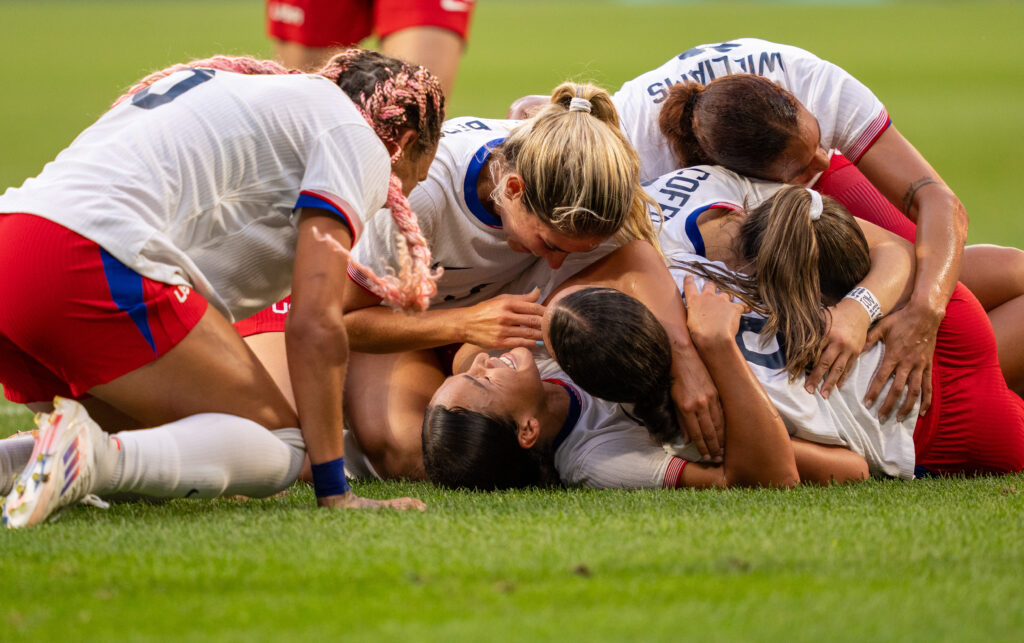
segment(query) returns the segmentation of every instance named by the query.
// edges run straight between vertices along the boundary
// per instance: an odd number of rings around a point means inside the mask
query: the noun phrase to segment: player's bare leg
[[[380,41],[380,51],[389,56],[424,66],[440,79],[445,96],[451,95],[464,46],[463,40],[454,32],[443,28],[427,26],[406,28],[390,34]]]
[[[422,458],[421,428],[426,407],[433,394],[445,378],[434,351],[424,350],[389,354],[351,353],[345,395],[348,422],[378,474],[385,478],[426,479]]]
[[[344,47],[311,47],[290,41],[275,40],[275,46],[276,58],[285,66],[292,69],[296,69],[306,72],[314,72],[320,69],[334,55],[345,49]]]
[[[965,247],[960,279],[979,300],[987,312],[996,337],[1000,367],[1009,388],[1020,394],[1024,394],[1024,324],[1019,323],[1024,317],[1024,251],[1016,248],[980,244]]]
[[[252,420],[268,429],[298,427],[298,419],[282,392],[226,318],[210,306],[198,323],[180,343],[155,361],[91,390],[91,394],[148,426],[157,426],[199,413],[225,413]]]

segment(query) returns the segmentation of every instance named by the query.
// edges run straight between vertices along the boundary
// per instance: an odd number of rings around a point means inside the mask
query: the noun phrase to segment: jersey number
[[[760,334],[766,322],[763,318],[744,316],[740,318],[739,331],[736,336],[736,341],[741,352],[748,362],[768,368],[780,370],[785,366],[785,358],[780,335],[775,336],[780,349],[769,353],[755,351],[748,347],[743,337],[745,333]]]
[[[131,101],[132,105],[145,109],[152,109],[170,102],[187,91],[211,79],[215,72],[209,69],[191,69],[191,74],[177,82],[165,92],[160,94],[151,94],[152,87],[147,87],[132,96]]]

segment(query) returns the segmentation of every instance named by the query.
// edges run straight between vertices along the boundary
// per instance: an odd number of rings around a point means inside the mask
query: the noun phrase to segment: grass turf
[[[427,514],[331,513],[310,510],[312,493],[298,486],[286,497],[253,502],[180,500],[158,505],[116,505],[110,512],[74,507],[57,524],[0,536],[0,639],[307,639],[312,636],[365,640],[594,639],[823,640],[1017,640],[1024,629],[1021,583],[1024,475],[998,479],[873,482],[855,487],[771,491],[597,493],[586,491],[471,494],[398,483],[358,484],[357,491],[377,497],[412,493],[429,502]],[[704,4],[525,2],[481,1],[449,113],[497,116],[520,94],[545,91],[567,77],[599,81],[612,88],[693,44],[740,36],[757,36],[803,46],[849,69],[884,100],[896,123],[962,197],[972,215],[971,241],[1024,246],[1024,221],[1004,204],[1015,204],[1024,73],[1019,25],[1024,24],[1024,6],[1005,2],[824,5],[721,2]],[[0,190],[34,174],[138,77],[167,64],[216,53],[271,54],[262,32],[261,2],[247,1],[81,2],[7,0],[0,9],[0,82],[6,99],[0,105]],[[31,416],[17,407],[0,404],[0,436],[27,427]]]
[[[872,482],[860,486],[789,491],[655,492],[530,491],[493,494],[458,493],[399,483],[359,485],[366,495],[416,493],[431,505],[427,514],[310,512],[311,492],[297,488],[287,497],[252,502],[180,500],[161,505],[119,505],[108,512],[76,507],[55,524],[4,535],[3,593],[13,597],[0,610],[8,634],[41,640],[86,635],[100,639],[215,638],[389,640],[642,639],[671,640],[690,634],[709,640],[1012,640],[1024,627],[1020,579],[1024,475],[999,479]]]

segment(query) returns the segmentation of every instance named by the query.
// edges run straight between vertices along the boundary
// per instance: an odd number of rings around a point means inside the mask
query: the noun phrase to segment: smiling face
[[[791,138],[782,154],[770,165],[765,177],[770,180],[797,185],[806,186],[821,172],[828,168],[830,160],[828,151],[822,147],[820,140],[821,136],[820,127],[816,118],[801,104],[798,109],[797,124],[797,135]]]
[[[479,354],[465,373],[450,377],[439,387],[430,404],[452,408],[459,407],[493,416],[505,417],[510,416],[516,419],[517,423],[536,414],[539,403],[543,398],[542,383],[539,372],[530,351],[524,348],[515,348],[497,358],[484,353]]]

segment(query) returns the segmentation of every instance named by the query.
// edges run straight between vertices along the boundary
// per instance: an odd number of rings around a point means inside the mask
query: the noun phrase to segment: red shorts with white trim
[[[234,323],[234,327],[243,338],[267,332],[284,332],[286,319],[291,303],[291,297],[289,296],[248,318]]]
[[[188,287],[174,286],[150,280],[131,270],[93,242],[49,220],[29,214],[0,214],[0,302],[0,379],[7,399],[19,403],[51,401],[55,394],[75,398],[84,396],[91,388],[110,381],[157,359],[182,340],[207,310],[207,301]]]
[[[917,422],[914,435],[917,466],[935,474],[972,474],[1017,472],[1024,469],[1024,400],[1008,389],[998,362],[995,337],[984,308],[967,288],[958,283],[938,332],[933,362],[933,388],[932,407]]]
[[[375,2],[368,0],[268,0],[266,4],[267,34],[279,40],[298,43],[310,47],[330,47],[354,45],[373,34],[381,38],[407,28],[424,26],[442,28],[453,32],[465,41],[469,23],[476,0],[379,0]]]

